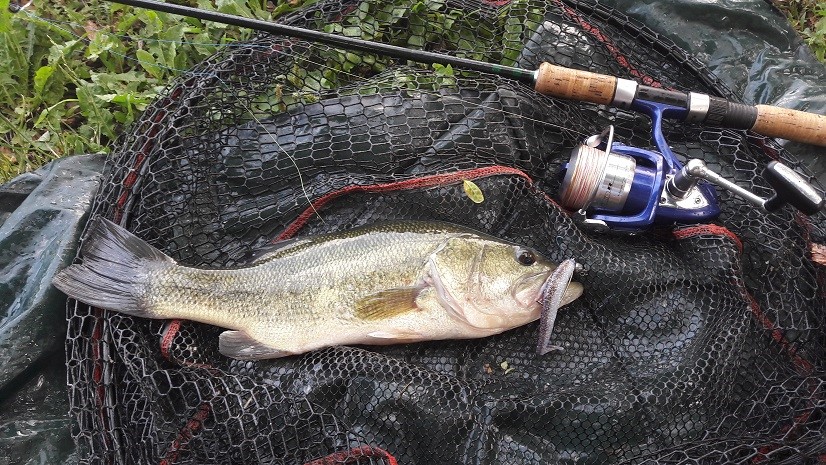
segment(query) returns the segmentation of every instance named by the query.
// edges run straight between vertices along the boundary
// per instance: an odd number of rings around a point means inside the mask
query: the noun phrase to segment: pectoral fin
[[[385,290],[366,296],[356,302],[355,307],[355,316],[366,321],[372,321],[385,319],[409,312],[418,310],[416,303],[416,299],[422,289],[421,287],[406,287]]]
[[[255,360],[284,357],[293,354],[289,352],[276,349],[265,345],[251,338],[245,333],[241,331],[225,331],[219,335],[219,352],[224,355],[235,359],[244,360]]]

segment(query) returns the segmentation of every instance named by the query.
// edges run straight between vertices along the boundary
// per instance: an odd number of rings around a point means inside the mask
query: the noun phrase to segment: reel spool
[[[707,181],[732,192],[767,212],[775,211],[787,202],[806,214],[815,214],[823,208],[824,200],[811,185],[791,169],[775,161],[767,166],[763,174],[777,193],[769,199],[764,199],[714,173],[699,159],[689,160],[684,167],[670,149],[662,134],[661,123],[664,114],[674,118],[674,113],[685,112],[684,108],[647,101],[635,101],[631,108],[649,115],[652,120],[652,136],[660,153],[614,142],[614,131],[611,125],[599,135],[592,136],[572,150],[570,161],[566,165],[559,195],[561,206],[576,211],[576,215],[583,224],[595,229],[637,230],[646,228],[653,223],[668,224],[685,224],[707,222],[718,216],[720,211],[715,190]]]
[[[626,205],[633,184],[637,163],[633,157],[610,152],[613,139],[613,125],[599,136],[593,136],[584,144],[578,146],[573,150],[561,188],[562,203],[572,209],[583,210],[591,206],[595,209],[602,211],[618,212],[633,209],[634,205]],[[608,132],[609,136],[606,146],[609,147],[607,152],[597,148],[600,139]],[[646,172],[651,170],[641,167],[641,172]]]
[[[602,134],[590,137],[585,143],[574,148],[566,170],[560,191],[562,205],[578,212],[585,222],[595,227],[604,226],[631,228],[645,226],[652,222],[655,209],[655,193],[662,189],[663,159],[656,154],[613,142],[613,126],[609,126]],[[607,143],[601,143],[607,134]],[[587,218],[586,212],[591,212],[591,217]],[[606,150],[600,149],[604,145]]]

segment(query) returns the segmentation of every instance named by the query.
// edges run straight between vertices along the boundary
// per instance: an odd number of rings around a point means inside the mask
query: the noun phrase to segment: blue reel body
[[[649,116],[652,122],[652,136],[659,153],[615,142],[611,144],[610,154],[624,155],[633,158],[636,164],[631,185],[620,211],[608,211],[597,206],[591,208],[585,207],[588,223],[599,224],[603,223],[611,229],[628,230],[641,230],[653,224],[695,223],[706,222],[718,216],[720,211],[715,190],[712,186],[705,183],[698,184],[693,196],[686,201],[676,202],[669,201],[664,193],[664,189],[668,180],[679,172],[683,167],[669,147],[662,133],[662,118],[684,119],[687,114],[687,109],[666,104],[640,100],[635,100],[631,108]],[[602,188],[611,189],[610,183]],[[566,170],[571,169],[568,163]]]

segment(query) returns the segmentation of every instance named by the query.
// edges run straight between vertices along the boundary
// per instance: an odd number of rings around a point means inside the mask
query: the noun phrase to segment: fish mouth
[[[554,287],[564,289],[564,291],[560,297],[559,307],[566,305],[581,296],[584,290],[582,284],[572,281],[575,267],[573,262],[570,264],[562,263],[555,269],[551,271],[541,287],[536,302],[541,303],[550,287]]]
[[[511,297],[528,309],[533,309],[538,306],[543,292],[551,275],[552,270],[547,270],[525,275],[517,280],[512,287],[511,292]]]

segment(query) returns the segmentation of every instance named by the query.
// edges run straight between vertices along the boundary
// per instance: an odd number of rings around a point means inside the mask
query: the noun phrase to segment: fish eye
[[[519,263],[526,266],[530,266],[536,262],[536,258],[535,253],[531,251],[523,248],[516,249],[516,258]]]

